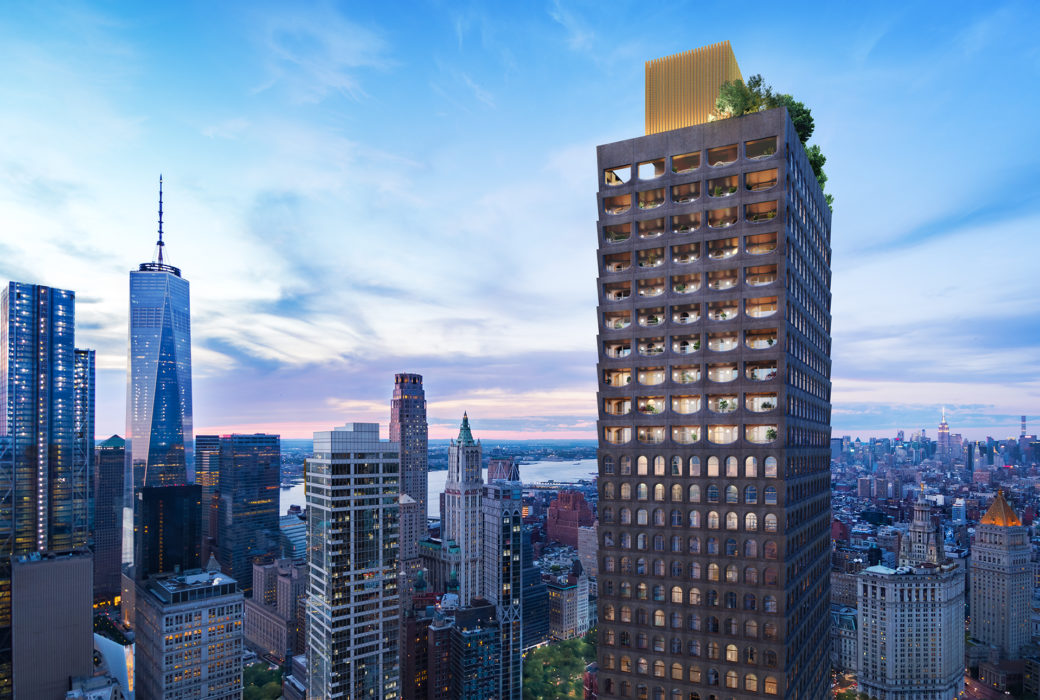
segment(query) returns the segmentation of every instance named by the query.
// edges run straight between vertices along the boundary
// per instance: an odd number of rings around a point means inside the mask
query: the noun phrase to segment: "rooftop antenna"
[[[157,243],[158,251],[158,263],[163,265],[163,250],[164,246],[163,237],[163,227],[162,188],[162,174],[160,174],[159,181],[159,208],[158,212],[159,216],[158,221],[158,239]]]

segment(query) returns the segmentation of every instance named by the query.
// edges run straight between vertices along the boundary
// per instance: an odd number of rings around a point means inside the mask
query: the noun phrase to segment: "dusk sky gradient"
[[[124,432],[128,272],[154,256],[158,174],[164,174],[166,254],[191,283],[195,433],[270,431],[297,438],[350,421],[388,421],[394,372],[423,373],[433,438],[453,436],[465,409],[479,438],[595,438],[596,145],[643,134],[644,61],[728,39],[745,76],[756,74],[811,107],[833,195],[833,434],[892,435],[896,429],[934,431],[944,404],[952,430],[972,438],[1017,436],[1020,413],[1040,422],[1040,131],[1037,127],[1040,7],[1035,3],[740,3],[539,3],[12,3],[0,18],[0,280],[35,282],[77,291],[77,346],[98,349],[97,436]]]

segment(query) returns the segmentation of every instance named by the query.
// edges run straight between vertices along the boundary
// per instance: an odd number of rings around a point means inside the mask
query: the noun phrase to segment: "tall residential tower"
[[[830,354],[830,211],[786,108],[708,122],[722,81],[741,77],[728,42],[649,62],[646,67],[647,135],[598,147],[599,537],[599,697],[734,697],[823,698],[828,685]]]
[[[402,508],[400,528],[401,538],[400,557],[403,565],[410,568],[418,566],[418,542],[427,536],[428,430],[425,398],[421,375],[405,373],[395,374],[395,380],[389,428],[389,440],[400,444],[400,494],[409,496],[415,506]]]

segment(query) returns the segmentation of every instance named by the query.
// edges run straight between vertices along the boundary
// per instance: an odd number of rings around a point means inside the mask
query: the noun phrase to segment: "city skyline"
[[[987,109],[985,139],[975,135],[979,111],[963,108],[963,94],[993,105],[1035,76],[1039,58],[1028,29],[1038,10],[1018,2],[935,15],[926,8],[830,8],[810,17],[765,5],[751,6],[756,22],[734,27],[723,9],[703,8],[693,31],[660,31],[683,16],[679,7],[646,16],[634,5],[598,14],[591,6],[550,3],[538,12],[420,7],[391,23],[363,7],[344,14],[329,4],[302,16],[274,6],[132,8],[113,14],[85,6],[12,9],[0,24],[0,55],[20,69],[0,78],[0,95],[17,108],[0,117],[12,139],[3,147],[0,209],[19,244],[0,243],[0,277],[76,290],[81,346],[97,348],[97,437],[122,433],[126,338],[125,274],[151,252],[155,234],[155,177],[165,172],[167,258],[193,282],[195,433],[266,432],[302,439],[340,417],[377,421],[385,416],[386,378],[401,370],[425,375],[432,439],[450,438],[464,409],[474,414],[485,439],[595,438],[594,291],[586,282],[596,259],[586,233],[595,216],[593,146],[627,136],[642,127],[642,61],[729,38],[747,76],[756,73],[813,108],[835,203],[834,278],[834,435],[886,435],[936,426],[944,404],[952,430],[970,439],[1013,436],[1039,393],[1037,352],[1040,336],[1028,311],[1039,289],[1028,267],[1039,251],[1030,204],[1040,189],[1025,178],[1038,137],[1022,129],[1017,110]],[[894,162],[928,164],[927,169],[900,168],[908,181],[875,178]],[[794,31],[812,36],[787,48],[772,37]],[[919,46],[921,25],[934,39]],[[973,178],[961,175],[970,156]]]

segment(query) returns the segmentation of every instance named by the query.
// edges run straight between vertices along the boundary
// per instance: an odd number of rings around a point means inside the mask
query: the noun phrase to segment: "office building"
[[[547,584],[549,600],[549,616],[550,634],[554,640],[565,640],[583,636],[589,631],[589,587],[588,580],[579,560],[574,560],[571,571],[563,575],[551,577]]]
[[[279,545],[280,436],[263,434],[243,435],[235,434],[220,437],[219,496],[217,527],[217,558],[223,570],[239,583],[239,588],[247,598],[252,594],[252,565],[255,557],[270,554],[277,554]]]
[[[546,534],[550,540],[578,548],[578,528],[593,525],[593,515],[582,493],[575,491],[561,491],[549,506],[546,518]]]
[[[203,540],[202,555],[204,560],[208,562],[209,554],[217,554],[217,537],[219,506],[219,479],[221,444],[220,435],[197,435],[194,439],[195,481],[201,488],[202,507],[201,526]]]
[[[646,67],[646,136],[599,146],[598,354],[599,520],[599,697],[607,698],[678,693],[682,696],[821,698],[829,684],[830,362],[830,210],[785,107],[708,122],[722,81],[741,77],[728,42],[713,46],[649,62]],[[664,648],[636,649],[637,640],[666,635]]]
[[[134,572],[138,581],[142,581],[153,575],[178,572],[199,568],[201,564],[200,553],[201,536],[200,529],[201,489],[197,484],[179,486],[144,487],[137,490],[137,500],[135,508],[136,528]]]
[[[404,629],[402,636],[401,663],[401,699],[406,700],[427,700],[429,693],[430,665],[429,629],[437,614],[437,595],[427,589],[421,570],[415,580],[415,587],[410,602],[412,609],[409,614],[403,615],[401,624]]]
[[[480,442],[473,439],[468,419],[468,414],[464,414],[458,438],[449,444],[449,467],[444,493],[444,515],[442,523],[442,541],[447,545],[451,543],[458,547],[460,556],[457,571],[459,586],[460,607],[467,607],[475,596],[480,594],[481,558],[481,528],[482,450]]]
[[[88,551],[79,551],[65,554],[39,553],[17,555],[12,562],[11,609],[11,641],[13,649],[13,689],[15,698],[63,698],[72,678],[91,674],[93,670],[92,558]]]
[[[365,698],[394,700],[399,697],[398,532],[399,444],[379,439],[378,423],[355,423],[314,434],[314,457],[307,460],[306,473],[309,555],[308,636],[307,653],[308,697],[317,700],[340,698]]]
[[[93,532],[93,489],[95,462],[95,351],[76,348],[74,352],[73,391],[73,424],[74,436],[72,464],[73,501],[86,506],[75,508],[75,517],[81,521],[74,523],[73,528],[78,531]]]
[[[246,642],[262,657],[284,662],[305,649],[304,637],[306,606],[306,563],[288,560],[278,560],[269,562],[254,561],[252,583],[253,596],[245,600],[244,611],[244,633]]]
[[[1005,498],[1001,490],[979,523],[971,549],[970,602],[970,632],[972,638],[995,649],[1001,660],[1018,660],[1023,647],[1031,642],[1030,618],[1033,589],[1030,539],[1028,530]]]
[[[578,543],[577,550],[578,556],[587,575],[595,579],[598,575],[598,530],[597,523],[593,522],[591,526],[580,526],[578,529]]]
[[[120,594],[121,586],[120,579],[122,556],[123,483],[125,456],[125,441],[116,434],[101,443],[96,449],[93,485],[94,593],[95,602],[112,603]]]
[[[130,272],[130,286],[126,426],[126,470],[125,494],[128,513],[124,515],[124,554],[131,565],[134,552],[131,510],[134,504],[134,492],[144,487],[183,485],[194,481],[189,468],[193,465],[191,353],[189,284],[179,269],[166,263],[162,224],[162,192],[160,179],[159,226],[155,259]]]
[[[929,504],[920,499],[914,506],[914,517],[907,534],[902,540],[898,568],[875,565],[862,570],[858,576],[858,682],[860,691],[883,700],[953,700],[964,690],[964,570],[959,563],[946,557],[940,528],[932,520]]]
[[[142,700],[164,700],[168,698],[189,698],[200,700],[239,700],[242,696],[243,650],[243,597],[234,580],[212,566],[205,570],[197,569],[181,573],[154,577],[140,585],[137,595],[136,655],[135,674],[136,697]]]
[[[521,609],[523,625],[522,639],[525,652],[548,641],[550,633],[549,622],[549,597],[547,585],[543,580],[540,569],[534,560],[530,531],[525,528],[521,545],[521,560],[523,565],[522,578],[522,596]]]
[[[474,596],[472,605],[464,608],[449,607],[444,602],[428,629],[429,647],[429,669],[430,677],[427,698],[431,700],[454,700],[484,698],[499,698],[500,685],[499,658],[501,638],[494,606],[478,596]]]
[[[952,461],[953,453],[950,430],[945,414],[945,409],[943,407],[941,421],[938,428],[936,447],[936,457],[942,464],[947,465]]]
[[[498,668],[500,679],[498,688],[493,696],[501,700],[520,700],[522,679],[522,577],[523,503],[522,484],[517,481],[497,480],[484,485],[482,493],[483,533],[483,597],[494,606],[500,635]]]

